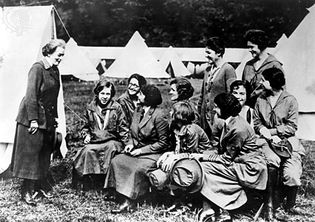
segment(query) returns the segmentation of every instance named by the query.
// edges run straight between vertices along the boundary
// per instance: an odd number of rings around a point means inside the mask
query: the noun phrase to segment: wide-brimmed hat
[[[152,185],[153,186],[159,190],[162,190],[167,184],[169,180],[169,174],[165,172],[160,169],[158,169],[153,171],[148,174],[149,180]]]
[[[201,188],[203,184],[204,178],[204,174],[203,169],[199,161],[195,159],[186,158],[182,158],[182,159],[177,160],[174,164],[170,172],[170,188],[175,190],[176,189],[183,189],[189,193],[193,193],[198,192]]]
[[[273,140],[268,141],[271,148],[277,155],[283,158],[290,158],[292,154],[293,149],[291,144],[288,139],[284,139],[277,143],[276,143],[272,141]]]

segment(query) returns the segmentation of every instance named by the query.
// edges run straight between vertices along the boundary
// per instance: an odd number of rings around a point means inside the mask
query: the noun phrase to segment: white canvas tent
[[[79,46],[86,54],[91,61],[96,66],[101,59],[116,60],[123,51],[124,47],[97,46]],[[189,47],[185,48],[181,47],[173,47],[176,54],[182,61],[189,62],[196,62],[200,63],[203,62],[207,62],[205,55],[205,47],[197,48],[193,48]],[[226,61],[234,63],[240,63],[243,59],[248,53],[248,50],[243,48],[226,48],[225,51],[224,57]],[[149,49],[156,59],[160,60],[164,54],[169,48],[163,47],[149,47]]]
[[[159,62],[162,68],[166,71],[168,70],[166,69],[171,69],[173,73],[174,77],[182,76],[186,76],[192,74],[185,66],[178,56],[174,50],[174,48],[170,46],[165,52],[161,58]]]
[[[315,140],[315,61],[314,57],[315,53],[315,27],[314,23],[315,19],[315,5],[309,9],[309,12],[296,29],[289,37],[288,39],[282,41],[276,49],[275,56],[283,63],[286,79],[287,90],[297,98],[299,105],[300,116],[299,121],[299,128],[297,133],[300,138],[311,140]]]
[[[123,78],[127,78],[134,73],[140,74],[147,78],[168,78],[170,77],[162,68],[145,43],[145,41],[137,31],[136,31],[131,38],[123,50],[121,54],[103,75],[110,77]]]
[[[0,174],[9,167],[11,159],[12,145],[14,138],[16,124],[15,120],[20,102],[26,91],[27,78],[28,72],[33,63],[41,58],[41,50],[42,46],[55,36],[55,25],[53,15],[53,6],[34,6],[30,7],[5,7],[0,10],[0,34],[0,106]],[[58,111],[59,117],[58,119],[59,125],[57,130],[65,136],[66,132],[65,115],[63,103],[63,93],[61,88],[58,100]],[[68,150],[63,140],[61,149],[62,155]]]
[[[97,71],[95,67],[82,50],[83,49],[79,48],[77,44],[73,38],[70,38],[67,43],[65,51],[65,55],[59,66],[59,70],[62,76],[63,75],[72,75],[76,77],[77,78],[87,81],[95,81],[99,80],[99,76]]]

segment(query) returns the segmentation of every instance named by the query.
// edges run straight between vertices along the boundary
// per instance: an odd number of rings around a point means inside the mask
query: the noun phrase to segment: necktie
[[[145,110],[143,109],[141,109],[140,114],[140,122],[141,122],[144,116],[145,112]]]

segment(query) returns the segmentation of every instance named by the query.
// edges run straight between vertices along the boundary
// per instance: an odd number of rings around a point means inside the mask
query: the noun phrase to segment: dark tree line
[[[211,36],[220,36],[225,39],[227,47],[244,47],[243,34],[249,29],[263,29],[268,33],[271,39],[270,46],[273,46],[283,33],[291,34],[307,13],[306,9],[314,4],[315,0],[124,0],[38,0],[0,0],[0,4],[4,6],[21,5],[43,5],[54,4],[71,36],[81,45],[110,46],[121,46],[125,45],[135,30],[139,31],[149,46],[167,46],[171,45],[177,47],[202,47],[205,39]],[[67,36],[60,23],[56,19],[59,36],[67,40]]]

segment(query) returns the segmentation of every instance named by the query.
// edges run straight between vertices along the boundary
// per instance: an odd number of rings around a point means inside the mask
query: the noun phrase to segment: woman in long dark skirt
[[[128,139],[128,135],[129,131],[127,121],[121,105],[117,102],[113,100],[115,93],[115,88],[112,82],[104,81],[99,81],[94,90],[95,97],[89,105],[87,106],[85,116],[85,124],[82,130],[85,146],[80,149],[74,158],[74,164],[73,162],[74,172],[73,185],[76,186],[77,182],[75,176],[106,175],[108,171],[111,160],[116,154],[122,151]]]
[[[135,210],[135,202],[139,197],[144,195],[148,190],[150,185],[148,175],[148,173],[156,169],[157,169],[156,163],[160,156],[169,148],[168,139],[168,124],[167,120],[160,109],[156,107],[163,102],[159,89],[152,85],[145,85],[139,94],[139,99],[143,107],[139,107],[134,114],[130,131],[130,136],[128,144],[124,150],[124,154],[119,154],[112,160],[109,175],[108,183],[105,183],[105,188],[114,188],[121,196],[123,200],[122,204],[119,205],[117,209],[113,209],[111,213],[118,213]]]
[[[34,191],[34,185],[36,185],[36,191],[46,197],[50,197],[48,192],[50,187],[47,181],[47,176],[50,163],[50,159],[53,148],[53,143],[55,134],[55,130],[57,126],[56,118],[58,117],[57,112],[57,101],[60,85],[60,78],[59,71],[57,67],[61,61],[64,55],[65,45],[65,41],[58,39],[52,40],[42,48],[42,53],[44,57],[41,61],[35,63],[30,70],[28,76],[28,80],[26,93],[20,105],[17,118],[17,124],[13,150],[11,169],[14,177],[22,178],[23,180],[21,191],[22,200],[31,205],[37,205],[32,196]]]

